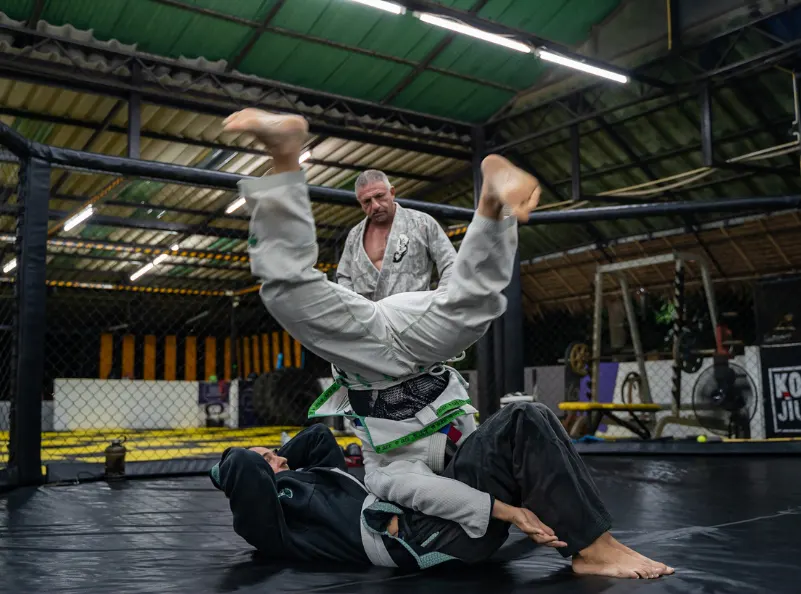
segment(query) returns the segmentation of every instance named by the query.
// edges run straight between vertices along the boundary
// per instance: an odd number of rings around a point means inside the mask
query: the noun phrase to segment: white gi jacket
[[[439,287],[447,284],[456,255],[456,250],[440,225],[430,215],[411,209],[405,209],[396,203],[396,211],[380,271],[373,265],[364,248],[364,236],[368,219],[364,219],[349,232],[337,270],[337,283],[374,301],[399,293],[430,290],[432,267],[436,264],[440,279]]]

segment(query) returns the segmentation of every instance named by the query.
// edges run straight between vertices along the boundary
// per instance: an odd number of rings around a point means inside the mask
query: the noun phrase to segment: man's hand
[[[387,527],[387,531],[392,537],[397,537],[399,529],[399,519],[397,515],[394,515],[390,521],[389,525]]]
[[[567,547],[567,543],[559,540],[552,529],[540,521],[538,517],[528,509],[511,506],[496,500],[492,512],[492,517],[508,523],[513,524],[536,543],[555,548]]]

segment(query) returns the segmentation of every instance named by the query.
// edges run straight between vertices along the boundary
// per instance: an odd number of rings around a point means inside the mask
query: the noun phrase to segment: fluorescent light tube
[[[133,281],[137,280],[139,278],[154,268],[154,263],[149,263],[141,268],[137,271],[131,275],[130,280]]]
[[[626,83],[630,80],[628,77],[614,72],[590,65],[556,54],[550,52],[546,50],[538,50],[537,54],[541,59],[564,66],[621,83]]]
[[[230,204],[226,209],[226,214],[231,214],[237,210],[246,203],[246,199],[244,197],[240,197],[235,201]]]
[[[64,227],[64,231],[70,231],[81,223],[89,218],[93,215],[93,208],[91,205],[76,215],[71,218],[65,223]]]
[[[493,34],[452,20],[425,13],[415,13],[418,19],[429,24],[467,35],[476,38],[509,48],[524,53],[531,53],[532,49],[527,45],[500,35]]]
[[[400,15],[406,13],[406,8],[397,4],[383,0],[351,0],[351,1],[395,14]]]

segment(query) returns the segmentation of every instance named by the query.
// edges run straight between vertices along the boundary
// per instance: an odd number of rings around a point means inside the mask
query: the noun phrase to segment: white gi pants
[[[482,337],[492,321],[502,315],[506,307],[506,300],[502,293],[510,281],[517,244],[517,222],[513,216],[497,221],[476,214],[469,226],[454,264],[451,278],[447,286],[437,290],[396,294],[375,303],[329,280],[324,273],[314,268],[318,257],[315,226],[305,176],[302,171],[240,181],[240,192],[246,198],[251,211],[249,251],[252,272],[261,282],[260,295],[268,311],[291,335],[308,349],[349,374],[358,374],[367,381],[380,381],[392,377],[401,378],[457,356]]]

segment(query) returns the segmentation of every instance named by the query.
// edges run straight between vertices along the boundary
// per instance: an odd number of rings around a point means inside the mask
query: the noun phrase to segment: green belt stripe
[[[472,401],[468,399],[464,400],[458,400],[447,403],[438,408],[436,412],[437,418],[448,412],[456,408],[460,408],[465,405],[469,405],[472,404]]]
[[[331,396],[339,390],[343,386],[336,380],[332,385],[323,392],[314,402],[309,409],[307,418],[313,418],[316,414],[316,413]]]
[[[382,454],[402,446],[407,445],[432,435],[457,418],[467,414],[464,410],[457,410],[421,429],[396,440],[374,447],[377,454]]]

